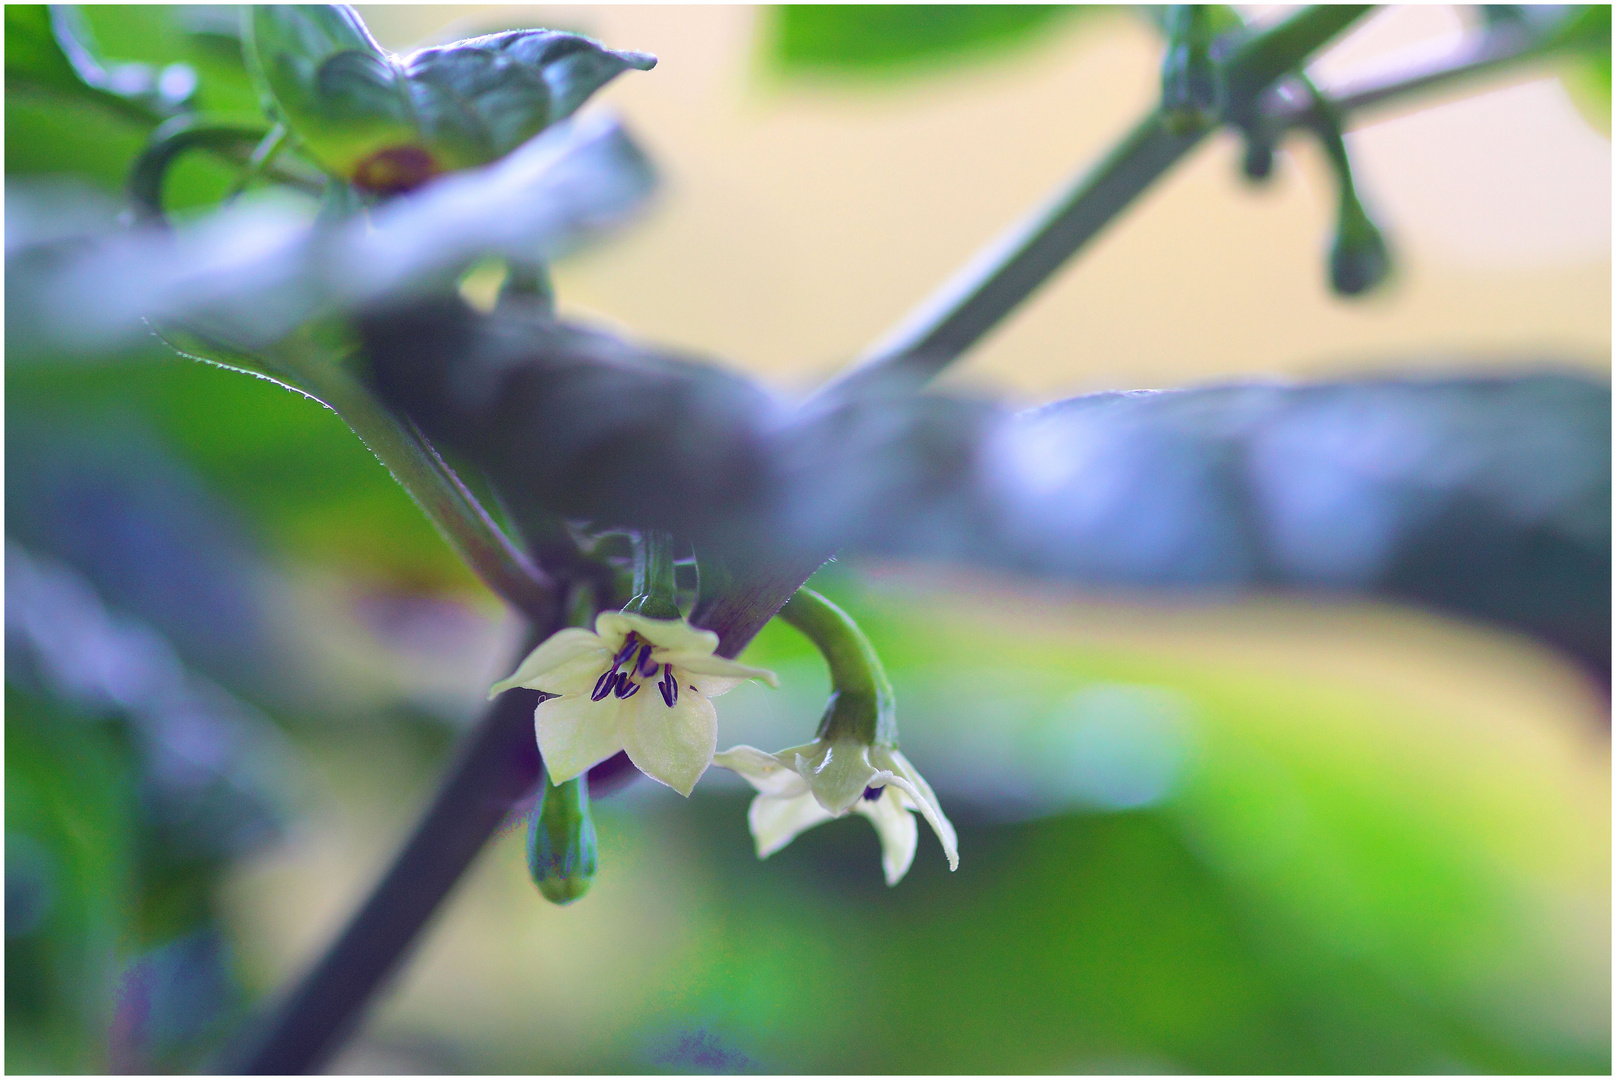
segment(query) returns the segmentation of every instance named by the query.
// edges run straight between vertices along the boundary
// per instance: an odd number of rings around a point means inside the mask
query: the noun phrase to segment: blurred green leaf
[[[70,36],[77,16],[66,9],[39,5],[7,5],[5,10],[6,86],[8,94],[38,93],[89,104],[141,125],[152,126],[161,120],[164,114],[133,96],[112,92],[107,75],[82,44]]]
[[[87,718],[21,691],[8,681],[5,700],[7,869],[6,1016],[6,1067],[8,1072],[98,1072],[104,1069],[105,1030],[110,1019],[119,948],[126,947],[134,908],[134,802],[127,756],[106,731]]]
[[[176,356],[154,341],[138,362],[115,365],[6,365],[6,393],[15,415],[58,417],[65,423],[96,424],[112,412],[133,411],[161,434],[167,447],[195,470],[210,490],[240,513],[257,541],[276,558],[330,568],[365,581],[384,582],[400,589],[459,592],[477,588],[474,578],[386,470],[333,412],[312,400],[273,383]]]
[[[941,67],[1009,51],[1037,42],[1064,27],[1082,8],[1065,5],[932,5],[784,5],[768,10],[769,22],[767,56],[778,70],[789,75],[872,76]]]
[[[1574,54],[1561,73],[1561,79],[1584,118],[1594,127],[1609,136],[1611,123],[1612,81],[1611,5],[1587,5],[1568,19],[1559,38]]]

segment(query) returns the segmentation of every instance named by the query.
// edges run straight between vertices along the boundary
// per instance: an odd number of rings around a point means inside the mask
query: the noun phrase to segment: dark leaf
[[[612,526],[669,528],[726,558],[788,562],[837,550],[962,559],[1099,585],[1207,590],[1290,589],[1397,597],[1524,628],[1592,660],[1608,654],[1610,570],[1610,397],[1608,387],[1572,375],[1363,381],[1312,386],[1257,385],[1093,395],[1013,416],[983,404],[879,384],[792,410],[721,372],[548,321],[478,316],[454,301],[373,316],[363,329],[378,391],[440,442],[484,468],[509,500]]]

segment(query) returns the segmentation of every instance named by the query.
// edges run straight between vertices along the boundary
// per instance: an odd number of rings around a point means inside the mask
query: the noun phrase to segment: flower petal
[[[918,832],[914,817],[903,804],[898,787],[885,786],[876,800],[861,799],[853,808],[854,812],[868,818],[875,827],[881,842],[883,868],[888,886],[894,886],[900,881],[912,864],[918,844]]]
[[[714,755],[713,764],[737,773],[747,780],[760,793],[775,797],[792,797],[809,794],[808,785],[798,773],[774,756],[747,745],[741,745]]]
[[[802,794],[792,797],[778,797],[761,794],[753,800],[748,813],[748,822],[755,840],[758,858],[765,858],[786,845],[799,834],[807,829],[836,817],[825,809],[805,790]]]
[[[702,678],[697,680],[703,694],[709,697],[720,695],[747,679],[759,679],[776,688],[780,687],[778,676],[771,670],[746,665],[718,656],[692,651],[676,651],[657,649],[652,652],[652,661],[671,664],[677,669]]]
[[[489,692],[490,699],[506,690],[517,687],[543,688],[533,685],[533,680],[569,662],[588,656],[596,656],[603,661],[597,669],[597,673],[610,665],[612,655],[598,635],[580,628],[565,628],[550,636],[527,655],[509,677],[496,683]]]
[[[666,704],[654,683],[646,682],[636,694],[622,702],[622,717],[619,730],[623,746],[631,760],[642,772],[687,796],[713,759],[717,732],[716,712],[711,702],[699,693],[683,691],[671,707]]]
[[[944,814],[932,789],[907,759],[896,748],[872,747],[872,757],[889,766],[895,774],[890,783],[906,793],[934,830],[949,861],[951,871],[958,869],[958,857],[957,836],[953,827]]]
[[[603,636],[616,635],[616,641],[621,642],[628,632],[635,632],[658,649],[712,655],[718,644],[718,635],[712,631],[694,628],[684,619],[657,619],[630,612],[604,612],[597,617],[596,629]]]
[[[623,703],[608,695],[605,700],[596,703],[585,696],[567,696],[544,700],[535,709],[535,731],[541,755],[552,783],[559,784],[576,776],[624,748],[618,732],[620,710]]]

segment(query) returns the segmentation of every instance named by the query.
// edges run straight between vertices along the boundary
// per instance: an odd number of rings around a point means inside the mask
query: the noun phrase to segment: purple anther
[[[866,787],[862,795],[863,800],[872,801],[878,800],[882,794],[882,789],[877,787]]]
[[[598,679],[591,697],[591,701],[599,701],[603,699],[614,690],[618,680],[618,674],[615,669],[606,672]]]
[[[623,646],[614,659],[613,670],[621,666],[628,657],[632,655],[638,643],[637,634],[630,631]]]
[[[639,684],[632,682],[625,673],[619,675],[614,693],[618,699],[626,699],[631,697],[640,689]]]
[[[679,695],[679,687],[672,673],[671,664],[663,664],[663,679],[658,685],[663,695],[666,705],[671,708],[677,702]]]
[[[641,649],[637,663],[638,673],[642,678],[654,675],[658,665],[649,662],[652,649],[651,644],[644,644]]]

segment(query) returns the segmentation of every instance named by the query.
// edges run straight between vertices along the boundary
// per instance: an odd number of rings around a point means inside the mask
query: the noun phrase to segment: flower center
[[[623,701],[631,697],[641,688],[636,679],[645,680],[656,674],[660,666],[663,678],[656,685],[667,707],[671,708],[678,701],[679,687],[670,664],[657,664],[651,661],[652,645],[642,640],[636,632],[630,632],[610,668],[599,677],[591,695],[591,701],[600,701],[611,695]]]

